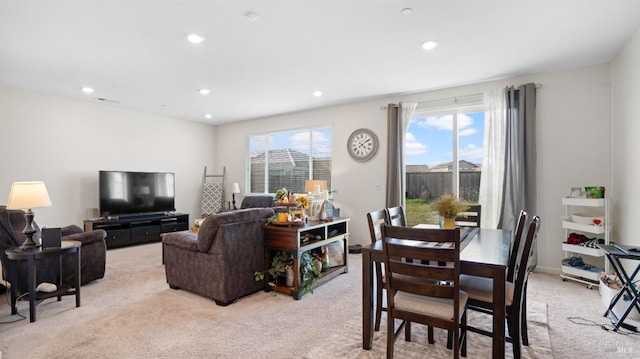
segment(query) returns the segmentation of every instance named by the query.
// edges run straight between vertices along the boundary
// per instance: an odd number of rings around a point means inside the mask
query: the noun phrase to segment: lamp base
[[[20,251],[30,251],[37,250],[36,244],[33,240],[33,235],[37,232],[33,226],[33,221],[34,215],[32,210],[28,209],[25,214],[26,220],[26,225],[24,229],[23,228],[23,233],[26,238],[22,245],[19,248]]]
[[[30,246],[21,245],[23,246],[17,247],[18,251],[27,252],[34,251],[38,250],[38,246],[34,245]]]

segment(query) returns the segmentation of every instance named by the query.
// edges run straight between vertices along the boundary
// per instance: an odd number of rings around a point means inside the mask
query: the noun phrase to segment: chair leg
[[[387,320],[387,348],[386,355],[387,359],[393,359],[394,343],[395,338],[394,331],[395,331],[394,324],[394,319],[390,316],[388,311]]]
[[[405,341],[410,342],[411,340],[411,322],[409,321],[405,321],[405,326],[404,330],[405,334]]]
[[[509,325],[510,333],[512,340],[511,340],[513,348],[513,359],[521,359],[522,343],[522,338],[520,330],[521,326],[520,319],[520,313],[512,313],[511,317],[509,320]]]
[[[375,322],[374,331],[379,331],[381,322],[382,306],[383,295],[383,291],[380,283],[377,283],[376,286],[377,295],[376,298],[376,305]]]
[[[521,317],[521,326],[522,344],[526,346],[529,346],[528,336],[527,323],[527,308],[526,304],[527,300],[526,301],[527,295],[526,297],[527,289],[527,283],[525,283],[524,291],[524,295],[522,300]]]
[[[454,359],[459,359],[460,355],[460,334],[459,330],[455,330],[453,333],[453,345]]]
[[[467,317],[466,310],[462,318],[460,327],[461,337],[461,356],[466,358],[467,354]]]
[[[447,346],[446,344],[447,349],[452,349],[453,343],[453,335],[452,331],[448,331],[447,338]]]
[[[428,326],[428,342],[429,344],[433,344],[435,343],[434,338],[434,333],[433,328],[432,326]]]

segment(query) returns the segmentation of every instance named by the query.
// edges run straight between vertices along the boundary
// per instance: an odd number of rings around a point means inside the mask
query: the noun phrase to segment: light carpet
[[[82,287],[82,306],[76,309],[73,297],[65,297],[59,302],[49,298],[37,307],[38,322],[31,323],[17,315],[11,315],[7,296],[0,304],[0,349],[2,359],[27,358],[220,358],[332,358],[341,357],[364,358],[384,358],[384,336],[377,332],[373,351],[361,350],[361,255],[348,255],[349,272],[339,276],[316,289],[314,293],[297,300],[285,295],[259,292],[241,299],[226,307],[217,306],[212,300],[181,290],[171,290],[166,283],[160,242],[108,251],[106,277]],[[530,325],[533,355],[527,352],[528,357],[551,358],[551,354],[544,355],[541,348],[548,348],[548,334],[543,333],[538,337],[538,322],[542,333],[546,319],[545,306],[531,303]],[[440,350],[439,346],[427,346],[421,343],[420,327],[416,325],[414,329],[414,342],[405,344],[402,338],[398,339],[397,348],[416,347],[421,358],[428,357],[425,350]],[[478,342],[490,339],[470,333],[470,348]],[[20,302],[18,308],[20,314],[28,316],[28,303]],[[473,349],[468,357],[491,357]],[[434,357],[449,357],[451,352],[445,352]],[[411,356],[398,354],[398,358]]]
[[[371,350],[362,350],[362,320],[352,319],[340,330],[329,337],[323,344],[311,350],[304,358],[309,359],[336,358],[351,358],[355,359],[382,358],[386,357],[386,314],[383,314],[380,332],[375,332]],[[441,329],[434,329],[434,337],[435,341],[434,345],[427,343],[427,326],[414,323],[412,327],[412,335],[411,342],[405,342],[403,333],[397,338],[394,347],[394,355],[398,358],[445,358],[452,357],[452,351],[446,348],[447,332]],[[534,302],[530,303],[528,323],[530,346],[523,346],[523,358],[553,358],[548,330],[546,304]],[[492,345],[491,338],[468,331],[467,358],[490,358],[492,354]],[[481,328],[490,329],[492,318],[485,314],[468,311],[468,323]],[[511,343],[506,343],[506,358],[513,358]]]

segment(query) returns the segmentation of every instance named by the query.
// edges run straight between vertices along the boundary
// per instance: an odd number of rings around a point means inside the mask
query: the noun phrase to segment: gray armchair
[[[81,283],[85,284],[104,277],[106,260],[106,245],[105,241],[106,233],[103,229],[85,232],[75,224],[62,228],[62,240],[72,240],[81,242]],[[26,223],[25,212],[18,210],[7,210],[5,206],[0,206],[0,245],[2,269],[2,275],[5,280],[9,280],[8,269],[13,265],[18,265],[19,280],[18,287],[19,294],[28,292],[26,284],[26,264],[8,260],[4,250],[22,245],[26,237],[22,232]],[[44,258],[38,262],[36,283],[48,282],[53,283],[57,281],[55,277],[56,270],[54,269],[58,262],[53,258]],[[71,256],[64,256],[63,261],[63,275],[66,273],[73,274],[73,260]],[[35,230],[34,239],[40,238],[41,234],[39,227],[34,223]],[[71,283],[72,279],[63,277],[63,283]]]
[[[232,303],[238,298],[252,293],[264,288],[263,281],[255,281],[254,272],[264,270],[264,235],[263,226],[274,213],[273,208],[247,208],[208,216],[200,226],[198,234],[187,232],[176,232],[163,235],[163,254],[167,282],[172,289],[183,289],[212,299],[219,305],[225,306]]]

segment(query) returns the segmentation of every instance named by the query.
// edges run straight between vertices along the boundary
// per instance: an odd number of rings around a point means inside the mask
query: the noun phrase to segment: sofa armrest
[[[196,252],[198,251],[198,247],[197,234],[190,232],[184,232],[175,232],[167,233],[162,235],[162,243],[171,246],[185,249]]]
[[[74,234],[82,233],[84,232],[83,229],[76,225],[70,225],[68,226],[64,227],[61,229],[62,235],[62,237],[66,237],[66,236]]]
[[[76,233],[62,236],[62,240],[67,240],[78,241],[82,243],[82,245],[87,245],[95,242],[102,241],[106,238],[106,231],[100,229],[91,231]]]

